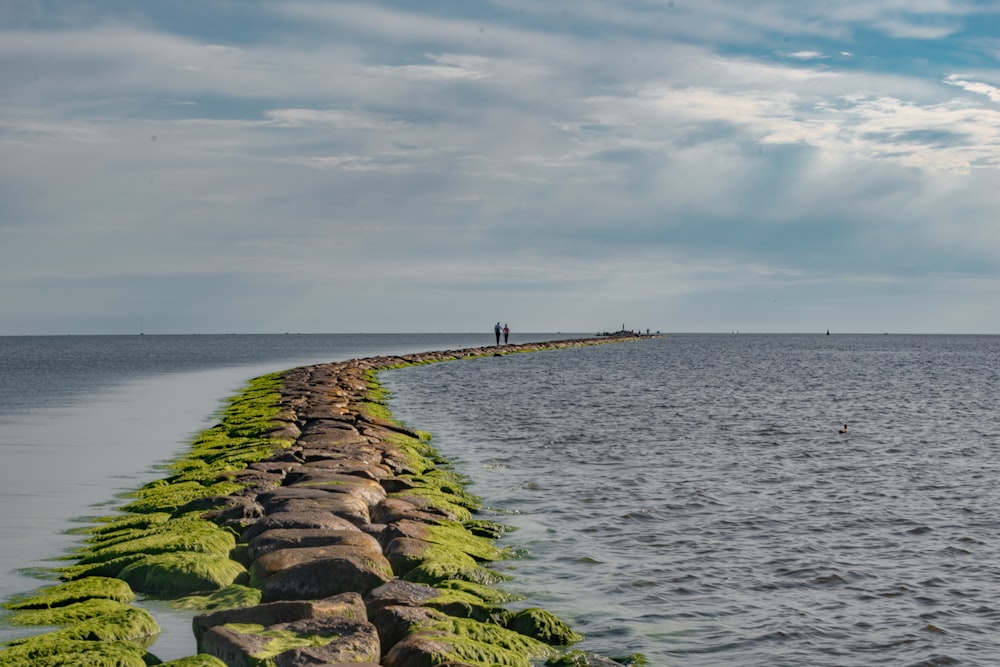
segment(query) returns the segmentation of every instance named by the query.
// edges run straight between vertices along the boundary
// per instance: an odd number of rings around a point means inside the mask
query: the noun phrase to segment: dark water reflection
[[[715,665],[993,665],[1000,650],[995,630],[1000,611],[998,448],[1000,424],[995,395],[1000,373],[1000,338],[975,336],[694,336],[436,365],[382,373],[398,417],[435,435],[437,447],[474,481],[473,490],[520,529],[506,538],[528,556],[508,564],[518,577],[509,587],[571,620],[588,638],[583,646],[606,654],[645,653],[652,664]]]

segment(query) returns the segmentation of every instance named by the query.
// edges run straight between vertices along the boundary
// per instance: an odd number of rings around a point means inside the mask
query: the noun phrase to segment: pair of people
[[[501,333],[503,334],[504,342],[505,345],[508,344],[510,330],[507,324],[505,323],[502,328],[499,321],[495,324],[494,330],[496,338],[496,344],[499,345]]]

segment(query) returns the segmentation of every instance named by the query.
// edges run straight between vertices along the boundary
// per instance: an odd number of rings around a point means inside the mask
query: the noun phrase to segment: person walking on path
[[[504,344],[507,345],[508,343],[509,336],[510,332],[510,330],[507,324],[505,323],[503,327]]]
[[[494,331],[496,338],[496,344],[499,345],[500,338],[501,332],[501,326],[499,320],[494,327]]]

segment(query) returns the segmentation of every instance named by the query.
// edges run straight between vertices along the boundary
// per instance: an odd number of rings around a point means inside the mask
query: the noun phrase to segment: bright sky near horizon
[[[0,334],[291,332],[490,332],[498,319],[519,331],[603,331],[625,327],[663,331],[1000,333],[1000,4],[993,0],[843,0],[832,4],[794,0],[443,0],[290,0],[8,0],[0,12]]]

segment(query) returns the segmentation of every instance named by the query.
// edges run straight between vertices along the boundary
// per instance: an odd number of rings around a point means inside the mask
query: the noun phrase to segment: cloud
[[[990,292],[1000,247],[994,220],[1000,132],[996,76],[960,59],[988,43],[973,39],[952,47],[989,8],[964,1],[850,1],[833,6],[767,1],[754,6],[732,2],[532,3],[510,0],[501,5],[450,7],[370,3],[287,2],[251,4],[240,22],[210,6],[196,30],[166,7],[105,14],[88,3],[95,16],[40,28],[17,22],[0,34],[1,99],[0,276],[6,288],[1,306],[28,329],[40,303],[100,303],[102,289],[133,311],[152,293],[180,326],[267,325],[240,313],[256,291],[274,301],[270,312],[281,322],[317,302],[394,329],[465,327],[462,320],[488,315],[476,296],[530,312],[541,328],[568,329],[562,311],[588,331],[587,313],[682,311],[694,329],[721,324],[718,308],[739,308],[776,289],[801,306],[819,291],[844,300],[905,289],[946,294],[975,280],[977,299]],[[949,56],[924,72],[897,65],[922,56],[928,39]],[[315,330],[363,330],[309,313]],[[407,313],[395,326],[377,304],[388,299]],[[171,284],[189,290],[190,305],[167,296]],[[799,327],[792,307],[774,328]]]

